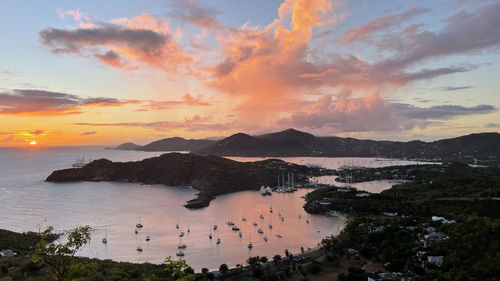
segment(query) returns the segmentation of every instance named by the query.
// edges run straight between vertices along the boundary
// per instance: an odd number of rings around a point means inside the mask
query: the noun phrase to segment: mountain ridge
[[[472,164],[498,165],[500,157],[500,134],[495,132],[476,133],[452,138],[426,142],[419,140],[414,140],[405,142],[401,141],[358,139],[349,137],[345,138],[334,136],[315,136],[311,134],[293,129],[289,129],[282,131],[254,136],[244,133],[237,133],[220,140],[199,140],[193,139],[187,140],[179,137],[160,140],[134,149],[141,151],[189,151],[193,153],[204,155],[255,157],[374,157],[442,161],[457,161]]]

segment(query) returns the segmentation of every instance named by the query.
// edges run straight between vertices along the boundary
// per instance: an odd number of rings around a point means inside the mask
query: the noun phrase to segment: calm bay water
[[[284,250],[299,251],[300,247],[313,247],[327,235],[336,234],[343,229],[343,218],[307,215],[302,208],[304,201],[301,197],[311,190],[302,189],[292,194],[279,194],[263,197],[256,191],[248,191],[219,196],[205,209],[189,210],[181,206],[188,200],[193,198],[196,191],[188,187],[150,186],[126,183],[88,182],[50,184],[43,181],[53,170],[67,168],[79,158],[105,158],[115,161],[134,161],[163,154],[158,152],[116,151],[93,147],[74,147],[70,148],[36,149],[0,149],[0,228],[18,231],[36,231],[49,225],[54,226],[57,231],[67,231],[79,225],[90,225],[94,230],[91,244],[85,247],[80,254],[85,256],[122,261],[160,263],[168,256],[175,256],[179,242],[187,244],[184,259],[198,271],[203,267],[216,268],[223,263],[233,266],[238,263],[244,263],[249,256],[260,255],[271,257],[276,254],[284,255]],[[295,158],[281,158],[292,163],[320,165],[327,168],[337,168],[343,165],[356,165],[370,167],[410,164],[406,161],[366,158]],[[390,187],[390,183],[382,182],[367,184],[364,189],[376,192]],[[230,219],[241,228],[242,238],[225,223]],[[218,225],[218,231],[213,233],[213,239],[209,240],[208,236],[214,223]],[[135,225],[138,221],[144,225],[138,235],[134,233]],[[231,158],[240,161],[255,161],[263,158]],[[101,240],[107,234],[108,245],[101,244]],[[135,250],[139,245],[145,250],[141,254]],[[250,251],[246,246],[250,240],[254,245]],[[180,241],[179,232],[183,230],[186,234]],[[219,246],[215,242],[217,237],[223,241]],[[264,234],[257,234],[257,228],[262,228]],[[145,242],[146,235],[151,235],[151,241]],[[278,213],[282,214],[284,221],[280,220]],[[176,223],[180,225],[180,230],[175,228]],[[268,212],[271,205],[274,213]],[[268,237],[268,242],[263,241],[263,237]],[[268,228],[268,224],[272,224],[272,229]],[[283,235],[278,239],[277,234]]]

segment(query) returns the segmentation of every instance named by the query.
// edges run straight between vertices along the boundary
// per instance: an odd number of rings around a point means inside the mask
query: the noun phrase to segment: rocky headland
[[[283,172],[293,172],[295,176],[295,183],[299,185],[307,184],[309,177],[333,173],[332,171],[314,167],[310,167],[289,163],[276,159],[271,159],[254,162],[239,162],[212,155],[204,156],[192,154],[168,153],[160,156],[133,162],[113,162],[106,159],[96,160],[81,168],[74,168],[54,171],[45,181],[52,182],[97,181],[131,182],[149,184],[160,184],[168,186],[191,186],[199,191],[197,198],[188,201],[185,207],[190,208],[200,208],[208,206],[210,202],[217,195],[246,190],[257,190],[263,185],[276,186],[279,175]]]

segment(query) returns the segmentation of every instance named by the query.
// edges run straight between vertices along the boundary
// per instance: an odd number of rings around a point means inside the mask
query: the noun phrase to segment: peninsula
[[[208,206],[210,201],[217,195],[244,190],[256,190],[263,185],[273,186],[277,184],[278,178],[282,173],[293,172],[296,185],[303,185],[308,183],[308,177],[321,175],[334,172],[320,168],[298,165],[275,159],[271,159],[254,162],[239,162],[212,155],[204,156],[192,154],[168,153],[160,156],[133,162],[113,162],[106,159],[95,160],[82,168],[74,168],[54,171],[45,181],[52,182],[99,181],[132,182],[148,184],[162,184],[168,186],[191,186],[199,191],[198,197],[188,202],[184,207],[191,208],[200,208]]]

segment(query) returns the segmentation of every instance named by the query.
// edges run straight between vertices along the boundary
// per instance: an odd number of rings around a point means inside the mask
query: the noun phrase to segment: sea
[[[146,185],[130,183],[96,182],[52,183],[43,181],[54,170],[68,168],[80,159],[90,160],[104,158],[114,161],[135,161],[159,155],[166,152],[149,152],[110,150],[93,146],[88,147],[27,148],[0,148],[0,228],[19,232],[32,231],[42,231],[48,226],[53,226],[58,233],[68,233],[77,226],[90,225],[93,229],[91,242],[80,250],[79,255],[93,258],[140,263],[162,263],[166,257],[182,258],[198,272],[201,268],[216,269],[224,263],[231,267],[237,264],[245,264],[249,256],[266,256],[270,258],[277,254],[284,256],[285,250],[295,253],[315,247],[327,236],[336,235],[344,228],[346,219],[342,215],[331,217],[307,214],[303,208],[305,201],[303,197],[313,189],[300,189],[296,192],[284,194],[274,193],[270,196],[261,196],[258,191],[245,191],[218,196],[207,208],[193,210],[184,208],[185,202],[195,197],[197,191],[191,187],[179,186]],[[363,158],[288,157],[279,159],[298,164],[313,165],[334,169],[344,166],[380,167],[413,164],[417,162],[393,159]],[[381,180],[355,185],[358,189],[374,192],[380,192],[391,187],[396,182]],[[260,157],[227,157],[237,161],[256,161],[265,159]],[[335,177],[318,177],[312,180],[321,183],[335,183]],[[176,257],[179,244],[186,244],[183,257]],[[233,231],[227,221],[233,221],[240,231]],[[139,222],[144,226],[139,229],[135,227]],[[102,238],[107,238],[108,244],[102,243]],[[247,248],[250,241],[254,248]],[[138,246],[142,248],[142,252],[137,251]],[[59,241],[66,239],[64,234]],[[220,244],[215,243],[217,239],[221,240]]]

